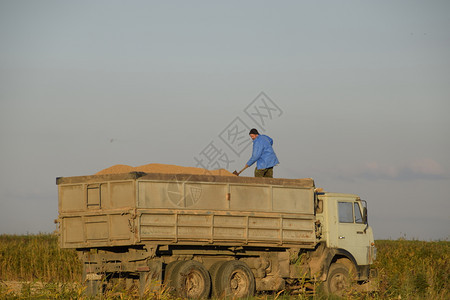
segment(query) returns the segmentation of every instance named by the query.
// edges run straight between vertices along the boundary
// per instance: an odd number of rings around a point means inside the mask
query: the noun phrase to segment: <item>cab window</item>
[[[363,220],[360,208],[358,204],[358,203],[355,202],[354,205],[355,218],[355,222],[361,224],[363,223]]]
[[[354,222],[353,213],[353,206],[352,202],[338,202],[338,206],[339,220],[340,223],[352,223]]]

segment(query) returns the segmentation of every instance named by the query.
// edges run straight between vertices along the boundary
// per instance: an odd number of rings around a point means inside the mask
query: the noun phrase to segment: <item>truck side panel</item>
[[[175,178],[162,174],[139,176],[139,174],[125,174],[123,179],[119,176],[92,176],[61,178],[57,180],[59,191],[59,204],[60,240],[62,248],[84,248],[155,243],[160,244],[191,244],[280,246],[293,245],[311,249],[315,244],[314,184],[312,180],[260,180],[253,178],[216,178],[208,176],[179,177]]]
[[[236,212],[231,215],[225,212],[166,210],[145,210],[140,213],[140,241],[155,241],[185,244],[221,244],[265,246],[301,245],[305,248],[311,248],[315,246],[314,215],[285,215],[277,213],[254,213]]]
[[[295,213],[299,214],[314,215],[314,192],[312,188],[281,187],[270,185],[252,185],[250,184],[242,185],[234,183],[202,183],[154,181],[148,181],[140,180],[138,183],[138,208],[167,208],[169,209],[178,208],[237,211],[268,212]]]

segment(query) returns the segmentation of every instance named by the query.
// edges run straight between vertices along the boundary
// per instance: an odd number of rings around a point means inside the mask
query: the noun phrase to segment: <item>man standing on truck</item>
[[[257,164],[255,171],[255,177],[264,177],[273,178],[273,167],[279,163],[276,155],[272,147],[274,141],[268,136],[264,135],[260,135],[256,128],[250,130],[249,134],[253,141],[253,148],[251,157],[245,166],[247,168],[252,165],[256,162]]]

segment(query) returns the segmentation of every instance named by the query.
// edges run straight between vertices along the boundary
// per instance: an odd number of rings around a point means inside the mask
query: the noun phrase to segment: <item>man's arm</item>
[[[257,141],[255,141],[253,147],[252,155],[250,159],[249,160],[246,165],[249,166],[253,165],[260,157],[262,153],[263,149],[262,144]]]

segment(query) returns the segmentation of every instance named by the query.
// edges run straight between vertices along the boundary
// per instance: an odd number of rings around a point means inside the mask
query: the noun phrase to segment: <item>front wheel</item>
[[[328,274],[327,280],[323,283],[324,285],[324,289],[327,294],[331,294],[341,296],[343,296],[348,289],[350,288],[351,284],[351,279],[349,271],[345,265],[338,263],[333,263],[330,267]]]

